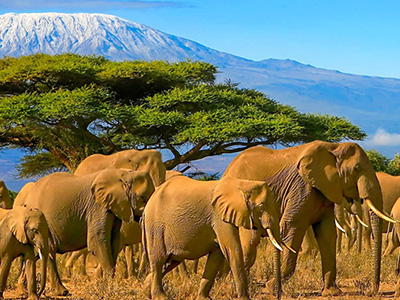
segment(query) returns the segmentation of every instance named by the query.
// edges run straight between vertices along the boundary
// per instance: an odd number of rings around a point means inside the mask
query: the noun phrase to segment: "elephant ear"
[[[259,195],[256,197],[252,196],[254,190],[264,183],[253,181],[243,180],[227,177],[223,177],[218,183],[212,193],[212,204],[218,216],[224,221],[232,224],[238,227],[240,226],[249,229],[253,229],[255,223],[259,224],[258,220],[253,220],[254,207],[261,207],[264,203],[266,195]]]
[[[26,234],[25,227],[26,221],[26,208],[22,206],[17,206],[8,211],[7,218],[7,226],[18,241],[23,244],[27,244],[28,242],[28,238]]]
[[[99,205],[108,210],[109,210],[120,219],[124,221],[128,221],[131,219],[132,213],[131,203],[127,193],[127,186],[126,175],[129,171],[118,169],[107,169],[100,172],[96,177],[91,186],[91,190],[95,200]]]
[[[297,166],[300,176],[312,187],[319,190],[327,198],[332,202],[341,205],[344,198],[342,190],[342,182],[338,172],[336,159],[335,155],[326,148],[323,143],[314,147],[312,147],[306,150],[298,161]]]

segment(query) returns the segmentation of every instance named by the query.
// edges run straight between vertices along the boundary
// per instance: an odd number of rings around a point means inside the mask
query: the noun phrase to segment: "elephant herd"
[[[44,290],[48,271],[51,290],[57,295],[68,295],[68,291],[62,282],[57,269],[56,254],[85,249],[95,257],[103,276],[113,276],[118,253],[127,245],[141,241],[150,269],[142,287],[151,299],[168,299],[162,284],[163,276],[187,259],[194,260],[207,255],[207,259],[196,299],[208,299],[216,276],[227,259],[231,270],[239,299],[249,299],[248,286],[248,272],[256,258],[257,245],[262,237],[268,237],[274,246],[274,275],[265,286],[279,297],[281,292],[281,284],[293,274],[304,237],[308,231],[315,239],[321,255],[323,286],[322,295],[339,295],[341,291],[336,284],[336,263],[337,225],[347,225],[348,211],[366,226],[363,235],[370,242],[374,262],[373,293],[379,290],[382,243],[382,227],[382,219],[394,225],[389,227],[393,245],[399,245],[400,236],[400,199],[400,183],[384,184],[381,179],[389,174],[377,175],[365,152],[356,143],[334,143],[316,141],[280,150],[274,150],[261,146],[252,147],[237,155],[224,172],[220,180],[199,181],[174,171],[167,171],[159,153],[154,150],[126,150],[109,155],[94,154],[83,160],[74,173],[53,173],[23,187],[17,196],[11,210],[11,202],[4,201],[0,210],[0,299],[4,291],[11,263],[18,256],[23,256],[24,266],[21,276],[27,277],[29,299],[37,299]],[[42,258],[40,288],[37,293],[35,260]],[[386,203],[390,193],[391,205]],[[395,292],[400,293],[400,283]],[[392,217],[385,212],[392,211]]]

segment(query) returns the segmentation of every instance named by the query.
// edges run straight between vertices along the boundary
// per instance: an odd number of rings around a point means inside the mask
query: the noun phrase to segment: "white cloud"
[[[375,146],[395,146],[400,145],[400,134],[396,133],[389,133],[383,129],[378,129],[369,142],[370,145]]]

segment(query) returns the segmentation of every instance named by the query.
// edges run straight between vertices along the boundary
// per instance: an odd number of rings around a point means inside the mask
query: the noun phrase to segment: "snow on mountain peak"
[[[234,56],[216,51],[189,40],[164,33],[147,26],[128,21],[111,15],[79,13],[74,14],[52,13],[24,13],[20,14],[8,13],[0,16],[0,57],[7,56],[17,56],[35,53],[59,54],[69,52],[85,55],[90,54],[102,55],[109,59],[116,60],[133,59],[178,61],[186,59],[203,60],[213,63],[217,63],[227,58],[243,60]]]

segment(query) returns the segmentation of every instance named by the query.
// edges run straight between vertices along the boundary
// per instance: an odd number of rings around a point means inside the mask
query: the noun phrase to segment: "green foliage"
[[[391,159],[383,155],[377,151],[375,150],[367,150],[366,153],[374,168],[376,172],[385,172],[385,173],[397,176],[400,175],[400,155],[396,153],[393,159]]]
[[[18,193],[10,190],[8,190],[11,200],[11,203],[14,203],[14,201]]]
[[[255,90],[242,89],[228,81],[223,84],[215,84],[216,67],[208,63],[187,61],[178,63],[134,61],[114,62],[101,57],[66,54],[53,56],[39,54],[16,58],[6,57],[0,61],[0,147],[22,148],[33,152],[22,160],[19,168],[20,176],[25,177],[44,174],[65,167],[73,171],[84,158],[94,153],[107,154],[127,148],[149,148],[170,150],[173,158],[165,162],[169,170],[180,164],[209,156],[241,151],[251,146],[281,143],[285,145],[315,140],[338,141],[345,139],[361,139],[365,137],[365,133],[345,119],[329,115],[303,114],[289,106],[280,104]]]

